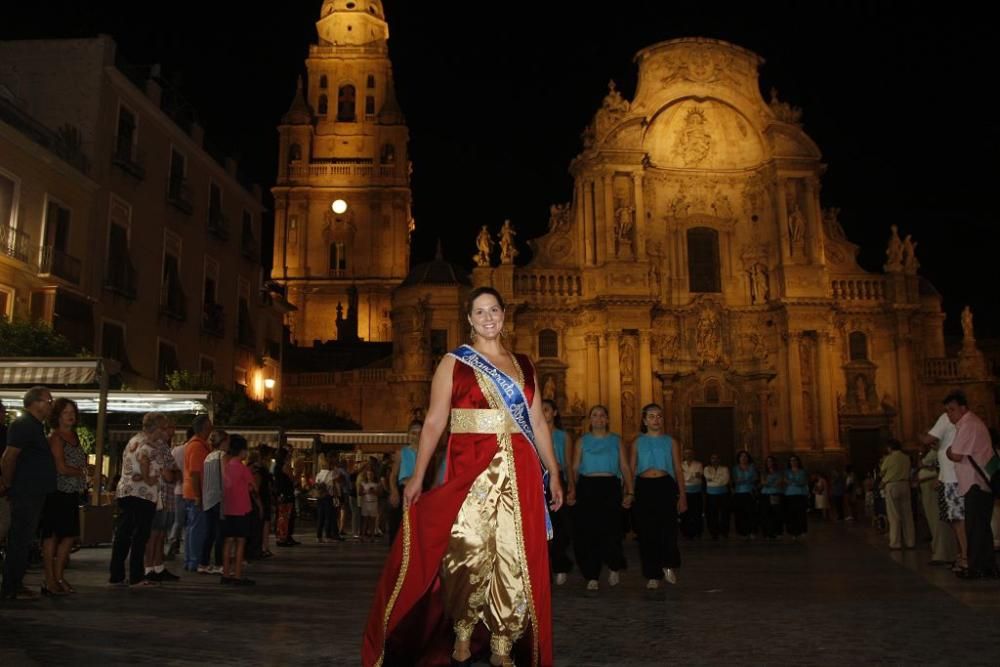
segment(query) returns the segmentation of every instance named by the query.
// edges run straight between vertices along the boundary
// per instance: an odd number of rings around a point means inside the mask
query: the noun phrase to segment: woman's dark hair
[[[645,421],[646,420],[647,412],[654,409],[657,409],[663,412],[662,406],[655,403],[651,403],[644,406],[641,411],[640,432],[645,433],[648,431]]]
[[[736,455],[736,462],[738,466],[740,460],[740,456],[745,454],[747,458],[748,465],[752,465],[754,462],[752,457],[749,451],[745,450],[739,450]]]
[[[284,448],[278,448],[275,454],[275,469],[280,470],[289,457],[290,451]]]
[[[804,470],[804,467],[800,458],[796,455],[791,455],[788,459],[788,468],[791,469],[792,460],[793,461],[797,462],[800,470]]]
[[[606,416],[610,419],[610,413],[607,407],[601,404],[596,404],[592,406],[588,412],[588,419],[592,416],[593,412],[598,409],[603,410]],[[588,426],[588,430],[592,431],[592,424]]]
[[[77,404],[72,399],[61,397],[54,401],[48,420],[49,426],[54,429],[58,428],[60,424],[60,416],[67,406],[72,406],[77,420],[79,422],[79,410]]]
[[[778,463],[776,457],[770,455],[765,458],[765,471],[772,464],[775,471],[778,469]]]
[[[247,441],[243,436],[236,434],[229,434],[229,441],[228,452],[230,456],[237,456],[244,450],[248,449],[248,445]]]
[[[466,314],[471,315],[474,301],[481,296],[488,294],[495,297],[501,309],[505,311],[506,308],[504,299],[498,291],[492,287],[485,286],[473,289],[469,294],[466,300]]]
[[[550,399],[543,399],[543,405],[547,405],[552,409],[554,414],[553,423],[556,429],[562,430],[563,428],[561,421],[561,416],[557,405],[554,400]]]

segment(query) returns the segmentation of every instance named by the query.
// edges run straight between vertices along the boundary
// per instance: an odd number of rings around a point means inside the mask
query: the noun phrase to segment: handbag
[[[967,457],[982,478],[987,483],[991,490],[994,498],[1000,498],[1000,457],[995,454],[986,465],[987,470],[992,470],[992,474],[988,476],[978,464],[971,455]]]

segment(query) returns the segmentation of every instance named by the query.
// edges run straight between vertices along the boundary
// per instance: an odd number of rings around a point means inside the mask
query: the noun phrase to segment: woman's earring
[[[474,344],[476,342],[477,338],[478,337],[474,328],[470,329],[469,337],[470,341]]]

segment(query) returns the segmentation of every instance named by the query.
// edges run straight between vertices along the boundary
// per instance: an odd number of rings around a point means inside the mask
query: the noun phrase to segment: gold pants
[[[519,521],[516,515],[514,480],[507,461],[512,461],[511,453],[500,450],[486,470],[477,477],[452,527],[448,550],[442,564],[442,579],[446,612],[453,621],[457,640],[469,640],[478,621],[482,620],[491,634],[491,649],[495,655],[508,656],[514,642],[522,635],[529,620],[528,604],[518,538]]]

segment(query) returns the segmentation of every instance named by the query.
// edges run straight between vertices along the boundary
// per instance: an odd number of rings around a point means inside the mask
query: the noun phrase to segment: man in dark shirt
[[[23,399],[25,414],[11,424],[8,430],[7,446],[0,460],[0,488],[6,489],[11,508],[11,524],[8,536],[7,556],[4,562],[0,599],[35,599],[38,595],[23,586],[23,577],[27,568],[30,545],[35,535],[46,496],[56,489],[56,467],[45,435],[44,424],[51,410],[52,396],[48,389],[37,385],[26,392]]]

